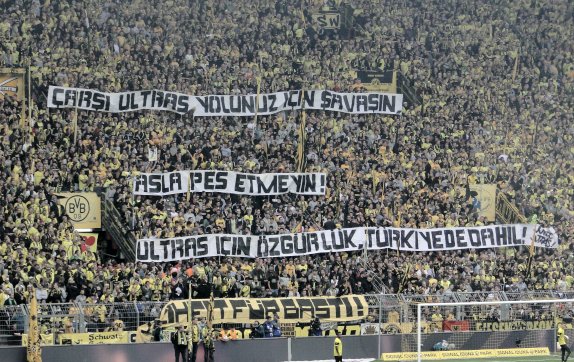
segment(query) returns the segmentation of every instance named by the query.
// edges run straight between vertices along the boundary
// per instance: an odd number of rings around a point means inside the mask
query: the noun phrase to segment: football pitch
[[[455,362],[482,362],[486,361],[493,362],[556,362],[561,360],[561,356],[557,354],[553,355],[546,356],[514,357],[509,357],[507,358],[503,357],[483,358],[459,359],[455,359],[449,360]],[[428,362],[442,362],[449,361],[444,359],[440,360],[430,360],[424,359],[421,361]],[[383,362],[383,360],[375,360],[371,362]],[[569,359],[569,361],[574,361],[574,360]],[[403,361],[407,362],[408,360]]]

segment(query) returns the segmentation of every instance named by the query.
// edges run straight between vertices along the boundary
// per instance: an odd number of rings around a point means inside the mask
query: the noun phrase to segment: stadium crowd
[[[572,290],[574,275],[572,244],[574,200],[573,137],[574,28],[572,1],[381,1],[353,0],[355,24],[348,34],[320,31],[310,15],[325,6],[324,1],[100,1],[41,1],[3,0],[0,18],[0,66],[31,66],[33,101],[31,123],[21,122],[22,101],[0,94],[1,217],[0,230],[0,305],[22,304],[33,286],[40,302],[110,303],[116,301],[160,301],[187,298],[190,280],[194,298],[208,298],[211,282],[218,297],[341,295],[375,292],[371,272],[379,276],[389,291],[425,295],[464,291]],[[139,237],[170,237],[211,233],[274,234],[358,226],[444,227],[485,225],[468,195],[468,184],[495,183],[530,221],[555,228],[561,243],[557,250],[538,249],[527,274],[527,248],[429,253],[370,252],[365,261],[362,253],[337,253],[278,259],[199,259],[173,263],[131,263],[89,252],[63,212],[54,193],[62,190],[100,191],[116,205],[129,229]],[[197,169],[255,172],[296,172],[298,112],[251,118],[203,118],[164,112],[102,113],[47,109],[46,97],[49,84],[110,91],[161,89],[196,95],[256,93],[259,77],[262,93],[300,88],[362,91],[353,70],[398,70],[409,78],[423,97],[423,104],[406,104],[402,116],[356,115],[315,111],[307,112],[306,172],[328,173],[327,196],[243,197],[221,194],[162,197],[132,197],[131,180],[137,173]],[[148,160],[149,150],[158,150],[158,161]]]

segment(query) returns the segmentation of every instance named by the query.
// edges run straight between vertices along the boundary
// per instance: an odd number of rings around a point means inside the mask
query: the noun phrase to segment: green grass
[[[559,362],[561,357],[561,356],[557,354],[553,355],[552,354],[548,356],[515,357],[501,357],[489,358],[467,359],[435,360],[431,360],[423,359],[424,362],[443,362],[447,361],[458,362],[483,362],[487,361],[492,362]],[[383,360],[375,360],[372,362],[383,362]],[[570,359],[568,360],[574,362],[574,359]]]

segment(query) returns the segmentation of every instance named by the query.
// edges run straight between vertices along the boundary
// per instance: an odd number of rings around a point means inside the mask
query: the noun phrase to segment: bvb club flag
[[[41,356],[40,333],[38,323],[38,307],[35,289],[31,294],[29,302],[29,328],[27,348],[27,362],[41,362],[42,360]]]

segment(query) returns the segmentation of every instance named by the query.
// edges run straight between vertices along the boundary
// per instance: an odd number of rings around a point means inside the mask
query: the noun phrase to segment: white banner
[[[319,110],[359,114],[400,114],[402,110],[402,94],[380,93],[340,93],[326,90],[288,91],[266,94],[260,94],[256,102],[257,95],[219,95],[193,96],[179,93],[154,90],[135,91],[116,93],[108,93],[87,89],[50,86],[48,94],[48,108],[73,108],[114,113],[145,110],[169,111],[183,114],[193,111],[195,116],[246,116],[274,114],[283,111],[298,110],[304,108],[310,110]]]
[[[534,233],[536,232],[535,247],[556,248],[558,244],[557,234],[549,234],[547,230],[531,224],[515,224],[462,228],[418,229],[396,228],[353,228],[293,234],[273,235],[240,235],[214,234],[164,239],[139,239],[137,243],[136,260],[145,262],[186,260],[192,258],[223,256],[256,258],[254,257],[285,257],[334,252],[363,250],[366,246],[367,250],[380,250],[389,249],[414,252],[420,251],[424,252],[431,251],[493,248],[531,245]]]
[[[198,170],[196,171],[179,171],[167,173],[142,173],[135,178],[133,184],[133,194],[138,195],[146,195],[159,196],[189,192],[206,192],[251,195],[275,195],[288,193],[306,195],[325,195],[326,189],[326,173],[277,173],[251,174],[228,171],[216,171]]]

